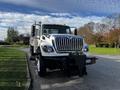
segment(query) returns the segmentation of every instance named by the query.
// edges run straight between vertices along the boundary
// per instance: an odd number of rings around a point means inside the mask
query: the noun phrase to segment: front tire
[[[86,66],[86,55],[84,55],[80,57],[81,61],[80,59],[78,63],[81,65],[78,65],[79,75],[79,77],[83,77],[83,75],[87,75]]]
[[[37,62],[37,70],[38,74],[40,77],[44,77],[46,74],[46,69],[44,59],[40,56],[42,55],[38,55],[36,59],[38,60],[36,60]]]

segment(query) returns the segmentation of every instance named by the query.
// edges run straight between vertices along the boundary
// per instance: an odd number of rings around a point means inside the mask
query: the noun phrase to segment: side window
[[[47,29],[44,29],[43,32],[44,35],[48,34],[47,33]]]
[[[32,37],[35,36],[35,26],[33,24],[31,34]]]

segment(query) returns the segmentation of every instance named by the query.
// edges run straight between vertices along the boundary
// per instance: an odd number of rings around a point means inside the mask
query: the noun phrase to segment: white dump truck
[[[48,69],[50,70],[57,69],[61,70],[68,76],[74,75],[79,75],[80,77],[86,74],[87,74],[86,69],[86,65],[95,63],[96,58],[92,57],[87,57],[86,52],[88,52],[88,48],[86,45],[84,48],[85,41],[84,43],[84,39],[81,36],[77,35],[77,29],[71,31],[71,29],[70,27],[66,25],[52,24],[43,24],[40,22],[41,23],[36,24],[38,23],[33,24],[32,27],[30,41],[30,49],[31,57],[35,57],[36,65],[37,65],[37,69],[39,76],[44,77],[46,74]],[[87,63],[86,62],[88,58],[90,61]]]

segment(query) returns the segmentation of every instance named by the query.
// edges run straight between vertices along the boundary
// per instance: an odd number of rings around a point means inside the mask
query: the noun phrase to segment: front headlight
[[[85,47],[84,52],[88,52],[89,50],[90,49],[86,48]]]
[[[53,47],[48,45],[44,45],[46,46],[42,46],[43,51],[48,53],[53,52],[54,52]]]
[[[84,52],[88,52],[89,51],[89,47],[87,46],[83,48],[83,50]]]

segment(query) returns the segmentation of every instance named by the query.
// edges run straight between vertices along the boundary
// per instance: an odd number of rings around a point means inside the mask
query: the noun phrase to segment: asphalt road
[[[100,56],[96,64],[87,66],[87,69],[88,75],[83,77],[84,78],[80,78],[77,76],[75,76],[68,78],[63,75],[62,72],[58,71],[50,72],[49,73],[45,78],[41,78],[37,75],[35,63],[34,61],[29,61],[30,68],[31,74],[33,81],[32,86],[33,86],[32,90],[120,90],[120,61],[119,57],[106,56],[104,59],[102,56]],[[26,51],[28,50],[23,49]],[[110,58],[111,57],[113,58]]]

